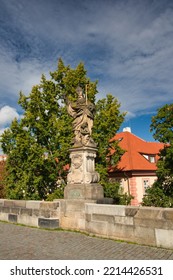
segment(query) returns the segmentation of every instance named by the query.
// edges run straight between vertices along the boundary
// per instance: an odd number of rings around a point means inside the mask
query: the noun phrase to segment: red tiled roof
[[[112,167],[109,171],[121,170],[125,171],[140,170],[154,171],[157,169],[156,164],[157,163],[152,163],[143,156],[144,155],[148,155],[155,156],[156,161],[158,160],[158,155],[160,150],[164,148],[164,144],[163,143],[155,142],[147,142],[131,133],[126,131],[127,132],[122,132],[115,135],[110,141],[111,142],[115,140],[119,140],[119,145],[125,152],[121,158],[121,159],[117,167]]]

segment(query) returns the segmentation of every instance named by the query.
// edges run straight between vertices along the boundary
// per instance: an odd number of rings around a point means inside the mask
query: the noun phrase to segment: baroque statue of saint
[[[96,147],[96,145],[91,137],[94,118],[95,112],[95,105],[88,100],[86,96],[84,97],[83,91],[81,87],[79,85],[76,90],[78,97],[78,98],[76,102],[70,102],[66,96],[66,98],[67,110],[69,115],[74,119],[72,124],[73,126],[74,137],[73,144],[74,142],[74,147],[81,146],[91,146]]]

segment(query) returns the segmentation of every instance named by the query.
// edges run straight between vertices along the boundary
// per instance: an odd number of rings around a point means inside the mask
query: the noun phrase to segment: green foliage
[[[96,143],[98,143],[98,155],[96,159],[96,168],[101,176],[101,184],[108,180],[108,173],[107,171],[110,164],[110,156],[109,158],[110,149],[116,150],[116,153],[113,154],[111,159],[115,166],[118,162],[123,152],[116,141],[111,143],[110,144],[110,139],[116,134],[122,123],[125,117],[125,113],[120,113],[120,104],[117,99],[112,96],[113,95],[108,94],[105,98],[98,101],[96,105],[96,114],[94,123],[93,134],[93,138]]]
[[[40,84],[33,86],[31,93],[27,96],[20,92],[19,99],[19,103],[23,111],[23,116],[18,122],[15,118],[8,129],[4,132],[1,138],[3,152],[8,155],[7,163],[6,192],[8,198],[17,199],[45,199],[62,198],[64,186],[57,188],[57,180],[58,176],[66,180],[66,172],[63,167],[69,163],[69,150],[73,136],[72,129],[72,118],[68,115],[65,104],[66,98],[73,101],[77,100],[76,88],[79,84],[85,90],[86,84],[88,98],[91,102],[95,103],[97,91],[97,82],[91,82],[87,74],[82,62],[74,69],[69,66],[65,66],[61,58],[59,59],[57,69],[49,74],[51,77],[48,81],[44,75],[42,75]],[[108,183],[108,176],[107,169],[110,163],[106,158],[111,148],[116,148],[116,152],[114,156],[114,164],[118,161],[122,153],[116,143],[109,143],[109,141],[115,134],[123,122],[125,114],[119,112],[120,106],[117,100],[110,94],[105,98],[98,101],[96,105],[96,113],[93,131],[93,138],[98,144],[98,156],[96,164],[98,170],[101,175],[101,182]]]
[[[157,171],[156,173],[158,178],[157,180],[150,189],[147,189],[146,194],[143,200],[143,205],[152,206],[169,207],[173,207],[173,104],[167,104],[158,110],[157,115],[152,118],[151,130],[154,134],[154,138],[159,141],[165,143],[165,147],[160,152],[160,158],[157,164]]]
[[[96,105],[96,114],[94,123],[93,134],[93,138],[96,143],[98,143],[98,154],[96,160],[96,169],[100,175],[101,178],[100,181],[104,189],[104,196],[109,197],[114,199],[114,203],[119,204],[129,204],[132,198],[126,194],[123,193],[120,187],[120,182],[113,183],[109,182],[109,178],[108,169],[112,163],[115,167],[116,166],[124,152],[119,146],[117,141],[110,142],[110,139],[116,134],[120,127],[124,119],[126,113],[120,113],[120,104],[117,99],[110,94],[108,94],[105,98],[98,101]],[[110,153],[111,149],[115,151],[115,153]]]
[[[152,123],[150,127],[151,128],[151,132],[153,132],[153,137],[160,142],[165,143],[169,143],[173,141],[173,104],[167,105],[169,104],[167,104],[160,108],[159,109],[156,116],[152,117]]]
[[[63,199],[64,197],[64,192],[65,184],[62,184],[58,185],[56,189],[55,189],[53,193],[49,194],[47,198],[47,201],[53,201],[55,199]]]
[[[5,161],[1,161],[0,164],[0,198],[5,198],[5,184],[4,182],[6,175]]]
[[[152,187],[147,189],[143,199],[142,205],[145,206],[163,207],[168,207],[166,208],[173,207],[173,198],[165,194],[164,190],[156,181]]]
[[[125,205],[129,205],[131,201],[133,198],[130,194],[130,197],[126,192],[124,195],[122,188],[121,190],[119,182],[113,182],[115,183],[109,182],[107,182],[103,184],[104,192],[104,197],[111,198],[113,198],[114,203],[116,204]]]
[[[66,106],[64,106],[64,94],[70,98],[75,98],[75,89],[78,84],[90,83],[86,76],[86,72],[82,63],[78,65],[76,69],[70,69],[70,66],[65,67],[61,59],[58,61],[58,69],[54,72],[50,74],[52,78],[48,81],[43,74],[39,85],[33,86],[31,93],[27,97],[20,91],[19,102],[24,112],[23,117],[20,121],[14,120],[9,129],[4,132],[1,138],[3,152],[8,155],[7,165],[8,175],[6,179],[6,190],[8,198],[25,199],[45,199],[56,190],[56,181],[58,176],[67,177],[63,167],[69,163],[69,150],[72,139],[72,122],[67,113]],[[94,95],[93,91],[94,83],[91,83],[91,89],[87,94]]]

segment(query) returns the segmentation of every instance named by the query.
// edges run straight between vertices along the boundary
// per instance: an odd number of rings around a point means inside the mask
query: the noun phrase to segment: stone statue
[[[73,125],[74,137],[73,144],[74,142],[74,147],[81,146],[91,146],[96,147],[96,145],[93,140],[91,136],[92,132],[93,123],[95,111],[95,105],[88,101],[86,97],[84,97],[82,88],[78,86],[76,90],[77,94],[78,94],[78,98],[76,102],[70,102],[66,96],[67,110],[69,115],[73,117]]]
[[[91,199],[95,200],[102,199],[104,196],[103,187],[98,183],[100,179],[100,175],[95,169],[95,161],[97,150],[96,145],[94,141],[91,136],[95,112],[95,106],[87,98],[87,89],[86,87],[85,97],[81,87],[77,87],[76,91],[78,96],[76,102],[71,102],[65,95],[64,97],[67,107],[68,114],[73,118],[73,123],[72,121],[74,135],[73,146],[70,150],[70,156],[71,162],[70,169],[67,176],[67,184],[64,191],[64,199]]]

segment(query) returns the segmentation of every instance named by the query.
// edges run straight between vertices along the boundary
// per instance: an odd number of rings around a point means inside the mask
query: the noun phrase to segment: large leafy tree
[[[104,190],[104,196],[113,198],[115,204],[126,204],[130,203],[131,197],[127,196],[120,187],[119,182],[110,183],[109,178],[108,170],[111,164],[115,166],[119,161],[121,157],[124,152],[120,147],[118,141],[110,142],[110,140],[116,133],[119,129],[125,117],[125,113],[120,113],[120,104],[117,99],[110,94],[109,93],[106,97],[100,100],[96,103],[96,113],[93,132],[93,137],[96,143],[98,143],[98,154],[96,160],[96,168],[100,175],[101,179],[101,184]],[[110,151],[116,151],[113,153]]]
[[[157,164],[157,175],[158,179],[154,184],[152,188],[148,189],[146,195],[143,200],[143,205],[157,206],[166,207],[173,207],[173,104],[167,104],[158,109],[157,115],[152,118],[151,129],[153,133],[154,138],[160,142],[165,143],[164,149],[160,151],[160,158]]]
[[[5,130],[1,138],[2,148],[4,152],[8,155],[7,163],[6,192],[8,198],[23,199],[47,199],[52,193],[57,192],[58,183],[57,179],[63,178],[63,183],[66,178],[66,172],[65,168],[69,161],[69,150],[73,136],[72,129],[72,119],[67,113],[65,102],[65,97],[72,101],[77,99],[76,92],[76,88],[79,84],[84,90],[87,84],[88,99],[94,103],[96,98],[97,90],[97,82],[92,82],[87,76],[83,63],[80,63],[74,70],[69,66],[65,66],[61,58],[59,59],[57,69],[50,73],[50,78],[48,81],[43,74],[39,85],[33,86],[31,93],[27,97],[20,91],[19,103],[23,110],[23,116],[20,121],[14,120],[9,129]],[[125,114],[119,112],[120,105],[116,99],[109,94],[105,99],[99,100],[96,105],[97,111],[95,118],[93,133],[93,138],[98,144],[98,150],[97,169],[100,171],[102,180],[107,178],[107,170],[108,162],[106,159],[109,149],[109,140],[116,132],[122,123]],[[115,161],[118,161],[120,155],[117,150]],[[60,193],[63,193],[61,188]]]
[[[0,198],[4,198],[5,196],[5,191],[4,182],[6,175],[5,161],[0,161]]]

